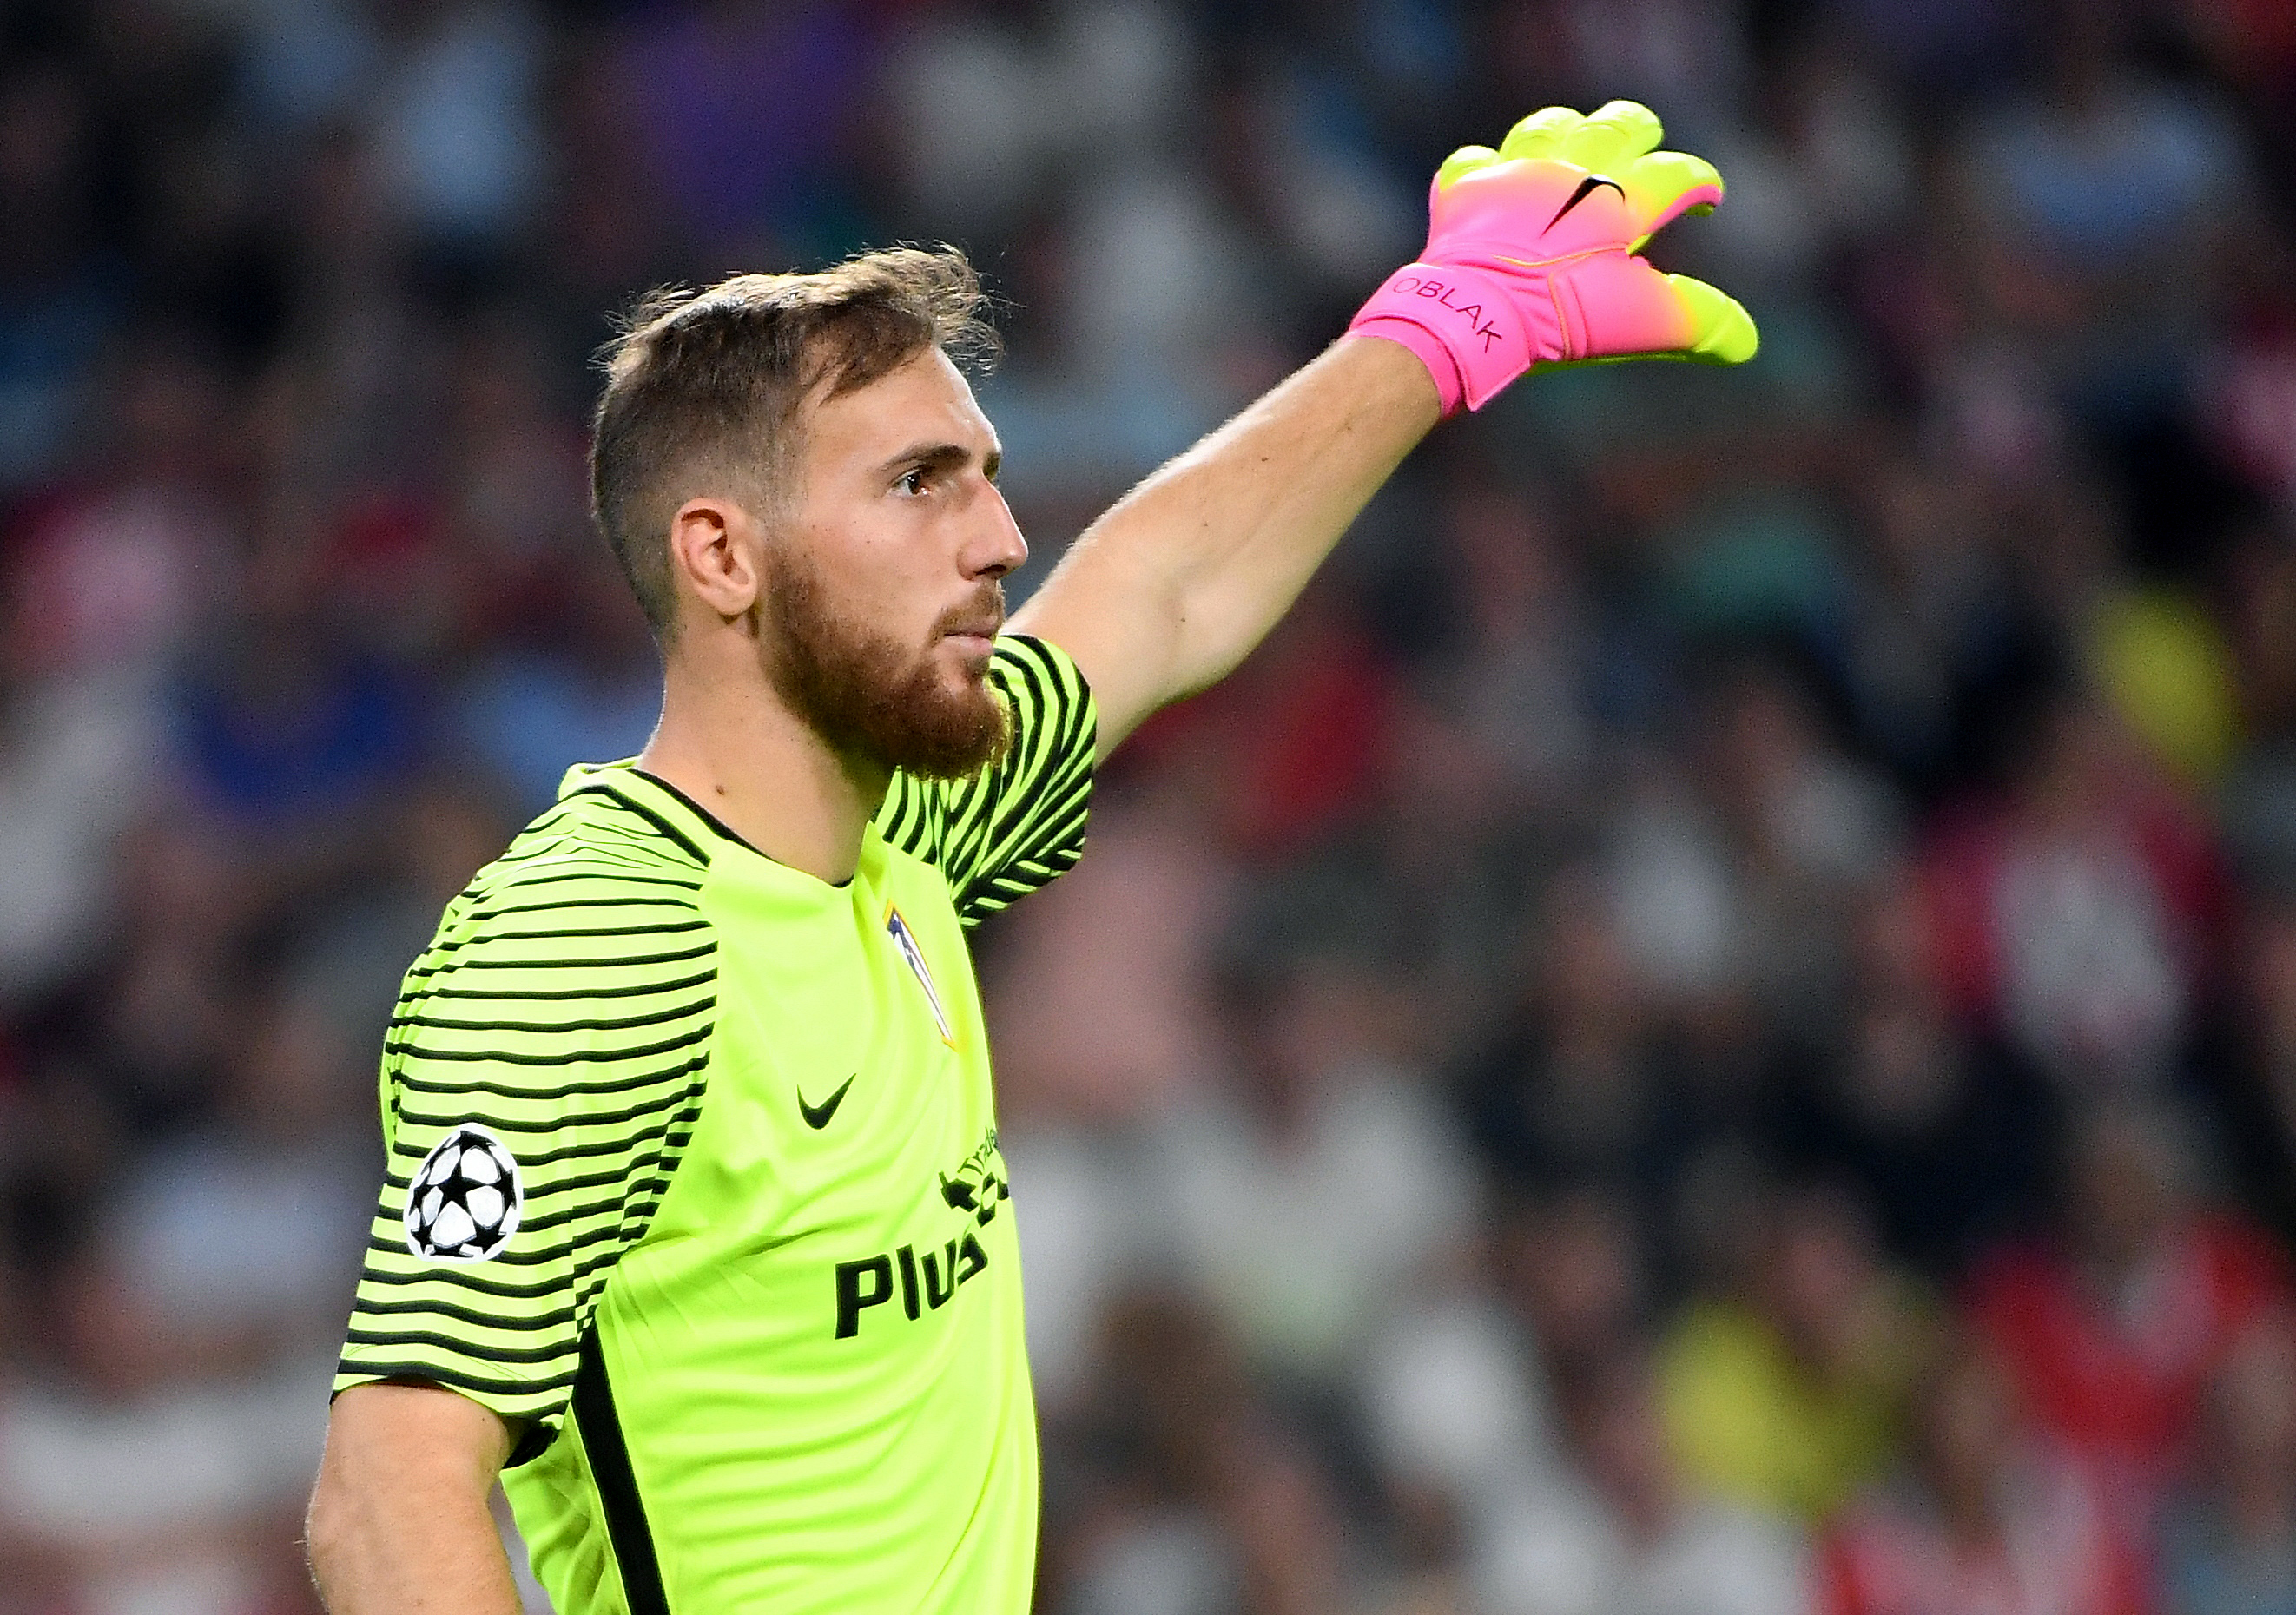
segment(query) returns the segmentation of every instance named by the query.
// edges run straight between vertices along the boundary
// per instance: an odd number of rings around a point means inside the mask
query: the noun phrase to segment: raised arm
[[[1655,116],[1634,102],[1614,102],[1590,117],[1552,107],[1519,123],[1498,150],[1469,146],[1446,162],[1431,189],[1431,235],[1421,259],[1394,274],[1357,316],[1347,338],[1134,490],[1086,530],[1014,624],[1063,647],[1091,682],[1098,707],[1102,757],[1158,707],[1216,682],[1244,658],[1282,615],[1370,497],[1437,421],[1462,407],[1478,408],[1527,369],[1639,356],[1736,363],[1752,356],[1758,339],[1745,309],[1710,285],[1656,271],[1637,254],[1652,233],[1685,211],[1710,209],[1723,195],[1719,176],[1701,159],[1655,149],[1663,133]]]

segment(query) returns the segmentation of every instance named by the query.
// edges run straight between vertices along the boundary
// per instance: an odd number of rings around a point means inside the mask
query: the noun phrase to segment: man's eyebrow
[[[971,449],[955,443],[926,441],[912,445],[883,462],[881,470],[889,472],[898,470],[922,470],[934,472],[946,472],[960,469],[971,462],[973,456]],[[988,458],[992,464],[996,455],[993,452]]]

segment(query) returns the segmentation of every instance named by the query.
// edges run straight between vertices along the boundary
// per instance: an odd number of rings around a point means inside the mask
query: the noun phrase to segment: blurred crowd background
[[[1098,508],[1324,342],[1421,237],[1425,178],[1446,152],[1546,103],[1641,98],[1729,178],[1729,204],[1655,249],[1750,304],[1767,344],[1742,372],[1628,365],[1538,377],[1420,452],[1267,648],[1226,686],[1158,720],[1105,773],[1079,871],[980,933],[1046,1427],[1042,1609],[1054,1615],[2220,1615],[2296,1607],[2296,6],[2243,0],[14,0],[0,9],[0,1611],[11,1615],[278,1615],[308,1611],[298,1525],[379,1167],[373,1073],[382,1021],[441,905],[580,760],[635,751],[655,712],[655,659],[584,506],[584,420],[610,316],[652,283],[824,262],[899,238],[963,244],[1003,298],[1008,359],[982,386],[1034,557],[1017,598]]]

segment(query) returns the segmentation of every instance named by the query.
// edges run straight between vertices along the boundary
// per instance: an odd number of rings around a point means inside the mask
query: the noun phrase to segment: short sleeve
[[[533,880],[456,900],[431,947],[409,972],[385,1046],[381,1083],[387,1168],[335,1389],[381,1379],[419,1379],[452,1388],[510,1420],[556,1423],[574,1382],[581,1332],[614,1264],[644,1231],[700,1116],[717,1013],[717,949],[713,929],[695,906],[700,873],[545,865]]]
[[[999,763],[963,782],[928,782],[897,774],[876,822],[887,842],[937,865],[950,885],[959,919],[969,927],[1072,868],[1083,848],[1092,784],[1096,717],[1088,686],[1073,660],[1055,646],[1027,636],[1009,635],[999,639],[988,676],[1011,716],[1012,744]]]

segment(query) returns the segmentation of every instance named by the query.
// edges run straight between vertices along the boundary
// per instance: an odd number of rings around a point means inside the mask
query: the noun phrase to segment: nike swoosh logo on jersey
[[[850,1077],[820,1106],[807,1103],[800,1089],[797,1094],[798,1105],[804,1120],[815,1130],[823,1129],[828,1125],[857,1077],[857,1073]]]
[[[1570,196],[1550,221],[1547,230],[1551,230],[1595,189],[1607,186],[1619,193],[1623,200],[1626,194],[1621,184],[1615,180],[1596,175],[1590,175],[1582,180]]]

